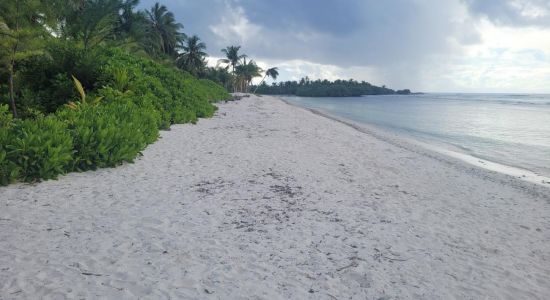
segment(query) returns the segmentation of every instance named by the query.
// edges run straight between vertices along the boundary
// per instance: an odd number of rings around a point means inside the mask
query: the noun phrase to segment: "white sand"
[[[550,295],[550,189],[484,170],[403,142],[362,131],[268,97],[261,97],[221,105],[217,116],[194,125],[174,126],[135,163],[116,168],[68,175],[59,179],[34,185],[18,184],[0,188],[0,299],[85,299],[175,299],[350,299],[548,299]]]

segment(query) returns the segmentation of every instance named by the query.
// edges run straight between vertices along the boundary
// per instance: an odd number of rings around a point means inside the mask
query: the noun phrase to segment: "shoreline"
[[[433,152],[448,158],[453,158],[468,164],[485,170],[494,172],[527,182],[548,188],[550,188],[550,177],[538,174],[530,170],[508,165],[477,157],[473,155],[457,151],[451,149],[421,141],[412,137],[383,128],[373,124],[355,121],[340,117],[320,109],[314,109],[305,107],[295,104],[280,97],[273,97],[291,106],[309,111],[313,113],[344,124],[364,133],[369,134],[383,141],[399,145],[406,148],[417,147],[422,147],[424,151]]]
[[[190,124],[172,126],[133,163],[113,168],[70,174],[36,184],[14,184],[0,189],[0,298],[17,299],[51,298],[178,299],[229,299],[242,298],[265,299],[501,299],[544,299],[550,292],[550,257],[547,250],[550,239],[550,189],[479,168],[416,146],[408,148],[397,142],[388,142],[307,110],[286,104],[276,98],[253,96],[220,104],[215,117]]]

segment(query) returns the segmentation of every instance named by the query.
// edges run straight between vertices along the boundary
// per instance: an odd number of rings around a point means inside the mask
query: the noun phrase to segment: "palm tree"
[[[217,82],[222,85],[227,89],[228,89],[229,91],[231,82],[232,76],[229,72],[227,67],[221,67],[218,66],[214,67],[207,67],[205,68],[204,77],[213,81]]]
[[[248,89],[248,86],[251,82],[253,78],[261,76],[261,68],[251,59],[248,63],[245,58],[243,58],[243,63],[237,66],[235,73],[237,76],[237,80],[240,86],[240,90],[245,93]]]
[[[258,88],[264,81],[266,77],[270,77],[274,80],[276,79],[279,74],[278,72],[278,68],[277,67],[273,67],[268,69],[267,69],[263,78],[262,79],[262,80],[256,87],[253,93],[257,93],[256,92]]]
[[[194,75],[198,75],[196,74],[205,67],[205,58],[207,55],[204,51],[206,47],[205,43],[202,42],[198,36],[194,35],[186,39],[186,43],[182,47],[184,53],[180,54],[176,62],[177,66],[188,71]]]
[[[246,55],[239,55],[239,51],[241,47],[242,46],[229,46],[221,50],[226,56],[226,59],[220,59],[220,62],[226,63],[231,65],[232,67],[232,73],[236,73],[235,72],[236,67],[242,59],[246,58]]]
[[[117,39],[125,39],[129,36],[135,35],[137,31],[143,30],[142,26],[145,19],[145,15],[142,11],[136,12],[134,11],[139,3],[139,0],[123,0],[121,3],[118,14],[115,26],[115,30],[114,34]]]
[[[161,5],[157,2],[149,11],[146,10],[148,25],[149,45],[152,51],[171,56],[175,56],[177,53],[175,48],[185,40],[185,33],[180,32],[183,28],[182,24],[176,22],[174,14],[167,10],[166,6]]]
[[[93,1],[81,1],[77,2],[67,1],[66,8],[62,8],[59,16],[62,26],[62,36],[82,41],[85,49],[93,47],[113,37],[118,17],[118,13],[123,7],[122,1],[118,0],[97,0]]]

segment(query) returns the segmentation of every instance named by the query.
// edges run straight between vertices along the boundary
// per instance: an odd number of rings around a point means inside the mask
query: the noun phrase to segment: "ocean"
[[[420,142],[481,159],[507,167],[522,169],[544,177],[550,177],[550,95],[518,94],[436,94],[431,93],[414,95],[389,95],[335,98],[281,97],[293,104],[322,111],[334,116],[366,124],[407,136]]]

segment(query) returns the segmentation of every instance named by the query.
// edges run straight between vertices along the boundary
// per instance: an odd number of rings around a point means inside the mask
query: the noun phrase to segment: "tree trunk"
[[[15,59],[19,42],[19,21],[20,1],[16,1],[16,17],[15,26],[16,34],[17,38],[12,50],[12,56],[10,61],[9,70],[9,90],[10,104],[12,109],[13,117],[17,119],[17,111],[15,103],[14,86],[14,73]]]
[[[10,104],[14,118],[17,118],[17,111],[15,103],[14,87],[13,78],[14,77],[13,70],[13,64],[10,68],[9,79],[9,90]]]
[[[256,87],[253,93],[254,95],[261,84],[262,84],[267,76],[267,72],[266,75],[265,74],[261,81]]]
[[[237,79],[235,75],[235,65],[232,63],[231,62],[232,68],[232,75],[233,73],[232,84],[233,92],[234,94],[237,90]]]

